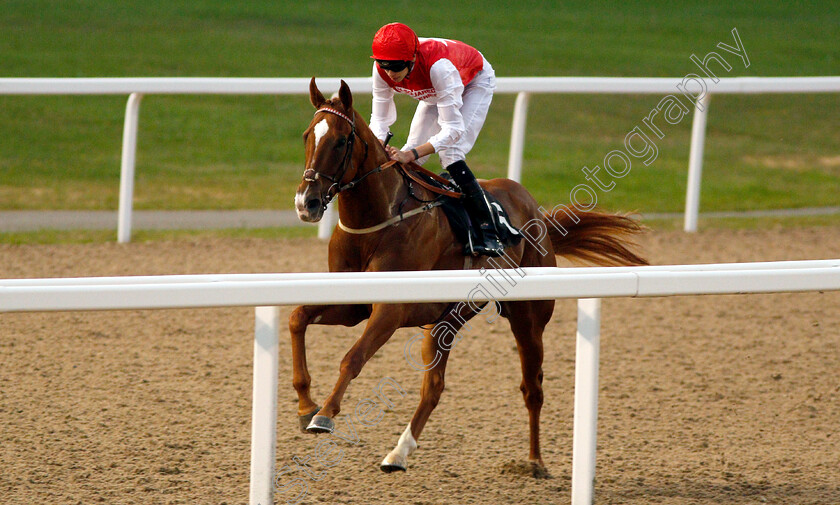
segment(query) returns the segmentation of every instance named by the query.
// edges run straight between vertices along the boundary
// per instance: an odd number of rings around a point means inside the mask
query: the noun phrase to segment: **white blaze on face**
[[[307,217],[309,213],[306,209],[305,203],[310,192],[310,185],[307,185],[306,189],[301,193],[301,192],[296,193],[295,198],[295,206],[299,216],[301,218]],[[313,130],[315,136],[313,153],[318,146],[321,140],[329,130],[329,126],[325,117],[320,122],[316,124]]]
[[[323,137],[329,130],[329,126],[326,118],[320,121],[314,128],[315,138],[315,149],[317,149],[320,141]]]
[[[305,205],[304,194],[298,191],[295,196],[295,207],[300,217],[305,210]]]

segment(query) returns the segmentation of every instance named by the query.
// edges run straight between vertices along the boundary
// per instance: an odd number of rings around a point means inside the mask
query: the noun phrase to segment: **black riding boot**
[[[478,255],[497,257],[502,256],[504,248],[500,241],[492,209],[474,175],[464,161],[458,161],[445,168],[452,175],[453,181],[462,189],[464,206],[472,221],[478,224],[482,240],[477,244],[473,244],[473,252]]]

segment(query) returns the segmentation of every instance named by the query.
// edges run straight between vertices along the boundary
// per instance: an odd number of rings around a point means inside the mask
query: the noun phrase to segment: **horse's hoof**
[[[301,432],[308,433],[307,428],[315,414],[319,411],[321,407],[317,406],[310,413],[300,416],[299,417],[299,424]]]
[[[315,415],[311,420],[306,429],[310,433],[332,433],[335,427],[335,423],[333,419],[326,416]]]
[[[383,464],[379,466],[381,470],[386,473],[391,473],[397,471],[407,472],[406,468],[398,465],[389,465]]]
[[[400,471],[407,472],[407,459],[400,456],[392,453],[392,454],[387,455],[380,465],[381,470],[386,473],[391,473],[396,471]]]

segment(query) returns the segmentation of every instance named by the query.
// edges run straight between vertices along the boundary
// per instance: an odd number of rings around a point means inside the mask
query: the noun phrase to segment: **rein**
[[[350,228],[345,225],[339,220],[338,227],[345,232],[352,234],[366,234],[378,231],[400,222],[409,217],[426,212],[436,207],[443,205],[443,201],[438,198],[429,201],[419,200],[411,191],[409,182],[409,188],[410,196],[416,200],[424,202],[424,205],[403,213],[402,212],[383,222],[371,227],[358,229]],[[404,175],[428,190],[436,194],[460,199],[463,194],[429,184],[417,175],[418,172],[422,173],[443,184],[449,185],[449,181],[415,164],[408,166],[399,163],[399,170]],[[397,162],[393,160],[382,165],[374,170],[377,172],[389,167],[394,166]],[[373,173],[373,170],[367,174]]]
[[[446,188],[451,187],[451,182],[443,177],[423,168],[419,165],[415,164],[402,167],[404,174],[424,188],[434,193],[443,195],[458,199],[462,198],[463,194]],[[417,175],[418,172],[429,177],[445,186],[446,187],[437,187],[427,182]]]
[[[349,123],[352,130],[342,159],[340,173],[335,177],[323,174],[311,168],[305,169],[303,179],[308,182],[314,182],[321,178],[328,180],[332,183],[323,199],[323,209],[326,210],[328,204],[341,192],[352,188],[371,175],[379,173],[399,163],[395,160],[391,160],[360,176],[343,185],[341,181],[346,173],[351,162],[356,136],[365,144],[365,160],[368,155],[368,145],[357,133],[354,120],[347,115],[335,109],[328,107],[322,107],[315,112],[316,115],[322,112],[333,114],[343,119]],[[403,174],[422,187],[438,195],[443,195],[458,199],[462,198],[462,194],[446,188],[451,188],[451,183],[446,179],[423,168],[415,163],[409,165],[399,164],[398,168]],[[399,214],[375,226],[361,229],[355,229],[347,227],[339,220],[338,227],[347,233],[356,234],[365,234],[375,232],[397,223],[409,217],[426,212],[443,204],[441,200],[432,200],[419,207],[404,213]],[[442,184],[445,187],[438,187],[425,181],[417,173],[419,172]]]

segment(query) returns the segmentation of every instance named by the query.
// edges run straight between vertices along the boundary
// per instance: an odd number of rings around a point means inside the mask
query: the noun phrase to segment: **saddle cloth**
[[[472,245],[480,240],[480,232],[477,222],[474,226],[461,200],[450,196],[442,195],[438,198],[442,203],[442,208],[458,241],[464,246],[464,255],[473,255]],[[522,236],[518,229],[512,225],[507,212],[498,200],[488,192],[482,189],[493,211],[493,218],[499,238],[505,248],[517,245],[521,241]],[[460,192],[460,188],[452,180],[448,172],[442,172],[441,176],[450,181],[450,188],[430,177],[416,170],[415,174],[421,177],[428,183],[444,189],[454,190]]]

